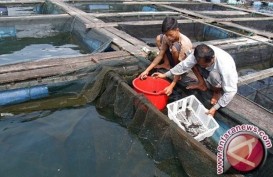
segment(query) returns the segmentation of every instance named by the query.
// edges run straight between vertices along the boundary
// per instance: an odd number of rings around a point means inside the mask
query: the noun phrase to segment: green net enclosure
[[[25,113],[43,110],[48,110],[64,108],[75,107],[91,103],[96,105],[96,108],[102,110],[110,107],[116,116],[120,125],[127,128],[131,132],[136,135],[145,146],[145,149],[148,153],[150,158],[152,158],[159,168],[164,170],[165,166],[171,162],[178,162],[184,170],[185,176],[216,176],[216,159],[215,155],[185,132],[180,129],[164,114],[158,110],[142,95],[138,94],[129,86],[138,73],[135,71],[130,73],[121,69],[112,68],[99,66],[99,67],[85,69],[77,72],[82,72],[87,73],[88,70],[92,72],[87,76],[72,82],[66,83],[63,85],[56,83],[54,89],[49,87],[49,91],[54,95],[42,100],[32,101],[20,104],[7,106],[1,108],[1,112],[8,112],[17,115]],[[176,174],[182,174],[180,171]]]

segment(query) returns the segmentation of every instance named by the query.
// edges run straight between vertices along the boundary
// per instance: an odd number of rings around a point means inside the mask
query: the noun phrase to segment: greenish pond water
[[[81,43],[79,42],[77,38],[69,33],[60,33],[54,36],[43,38],[23,38],[19,39],[13,38],[8,38],[0,39],[0,65],[7,64],[15,63],[25,61],[31,61],[43,58],[46,58],[62,56],[70,56],[89,53],[91,51]]]
[[[153,5],[137,5],[135,4],[131,5],[119,3],[97,3],[93,3],[87,2],[85,3],[71,3],[71,4],[79,9],[84,11],[88,13],[99,13],[124,12],[136,12],[140,11],[145,12],[151,12],[167,10],[167,9]]]
[[[41,111],[16,115],[0,119],[0,171],[1,177],[35,177],[39,176],[44,177],[76,177],[86,176],[99,177],[151,177],[158,176],[162,177],[175,176],[186,176],[178,162],[171,162],[168,164],[155,163],[137,136],[118,124],[115,117],[111,112],[103,110],[99,111],[92,105],[85,105],[87,106],[51,111]]]

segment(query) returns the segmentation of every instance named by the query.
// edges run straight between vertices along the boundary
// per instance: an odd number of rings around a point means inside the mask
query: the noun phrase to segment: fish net
[[[259,105],[263,107],[272,113],[273,113],[273,77],[268,77],[268,78],[256,81],[249,84],[243,85],[239,87],[238,93],[243,96]]]
[[[97,66],[93,68],[86,68],[76,74],[84,73],[88,73],[84,78],[72,81],[55,84],[51,84],[49,88],[51,95],[47,98],[40,100],[35,100],[19,104],[1,107],[1,112],[6,112],[19,115],[24,113],[47,110],[76,107],[87,104],[95,104],[98,110],[103,110],[110,107],[121,126],[126,127],[131,132],[138,136],[140,140],[144,145],[145,149],[149,155],[154,161],[160,169],[165,170],[170,174],[175,171],[179,174],[186,176],[200,176],[201,174],[205,176],[216,176],[216,160],[215,155],[185,132],[178,128],[166,115],[166,110],[160,111],[155,108],[142,94],[137,94],[132,87],[132,80],[138,75],[141,70],[132,72],[110,67]],[[166,169],[166,164],[170,164],[170,162],[177,162],[186,172],[179,171],[179,169]],[[66,76],[73,73],[65,73]]]

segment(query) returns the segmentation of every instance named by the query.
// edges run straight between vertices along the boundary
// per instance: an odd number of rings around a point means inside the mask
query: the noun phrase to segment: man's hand
[[[214,117],[215,113],[216,113],[216,109],[213,107],[205,114],[208,114],[209,116],[209,114]]]
[[[173,86],[171,85],[170,85],[164,89],[165,94],[168,96],[172,94],[173,90]]]
[[[162,73],[156,72],[152,74],[152,77],[159,78],[166,78],[166,75]]]
[[[146,78],[147,78],[149,72],[147,72],[146,70],[142,72],[138,77],[142,80]]]

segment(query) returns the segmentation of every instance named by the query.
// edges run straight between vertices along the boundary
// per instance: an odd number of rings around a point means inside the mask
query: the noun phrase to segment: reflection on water
[[[62,176],[66,177],[85,176],[110,177],[117,176],[136,176],[140,177],[165,176],[170,176],[159,169],[146,151],[136,135],[132,134],[125,128],[114,122],[107,121],[115,116],[107,117],[103,116],[98,113],[94,106],[88,105],[84,107],[58,110],[54,111],[43,111],[17,115],[0,119],[0,152],[1,156],[0,161],[0,174],[5,176],[12,177],[25,176],[29,177],[34,176]],[[181,174],[172,174],[172,176],[181,176]],[[110,116],[110,112],[104,114]]]
[[[95,3],[91,4],[87,3],[88,4],[82,3],[73,3],[74,6],[88,13],[111,13],[116,12],[114,13],[121,12],[150,12],[163,11],[164,9],[164,8],[153,5],[135,5],[137,4],[132,5],[117,3]]]
[[[89,52],[87,48],[86,48],[77,41],[77,39],[68,33],[61,33],[55,36],[43,38],[24,38],[20,39],[10,38],[0,39],[0,45],[1,49],[0,54],[0,65],[13,63],[25,61],[35,60],[43,58],[55,57],[60,56],[68,56],[82,54]]]

